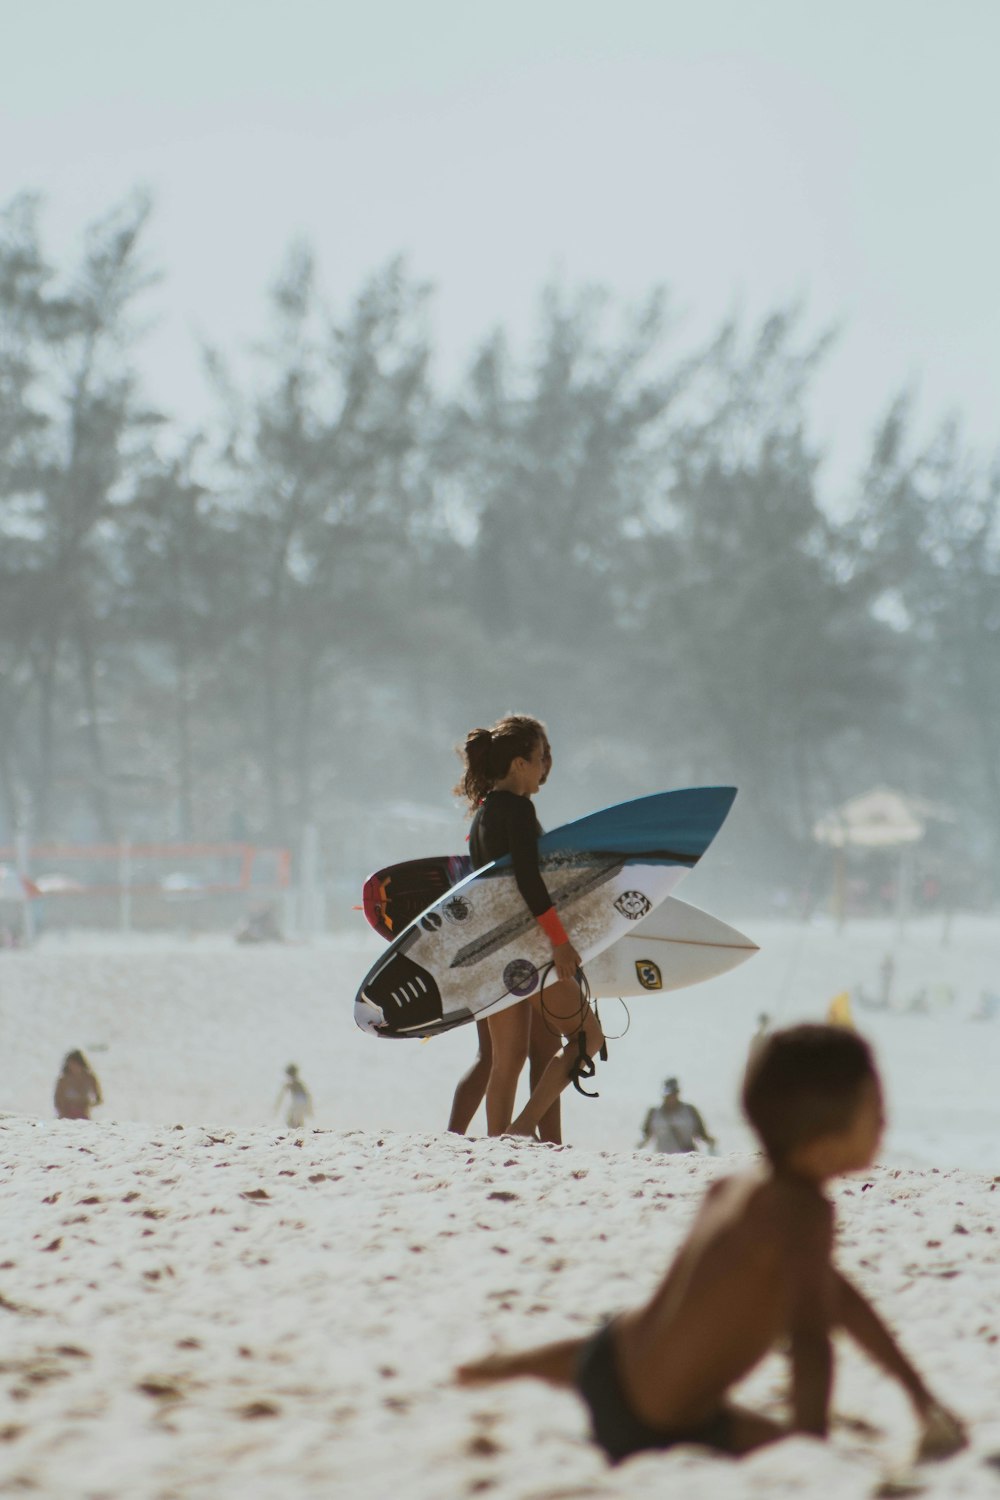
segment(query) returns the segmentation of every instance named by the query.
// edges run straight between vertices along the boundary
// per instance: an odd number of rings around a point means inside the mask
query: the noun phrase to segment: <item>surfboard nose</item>
[[[370,1001],[362,989],[357,995],[354,1004],[354,1017],[356,1025],[361,1029],[368,1032],[381,1033],[386,1032],[385,1018],[380,1008]]]
[[[373,1027],[369,1020],[358,1022],[366,1029],[377,1029],[385,1034],[404,1032],[441,1020],[443,1013],[442,997],[437,982],[428,970],[403,953],[398,951],[390,954],[385,963],[368,976],[356,999],[355,1014],[357,1020],[359,1007],[367,1007],[367,1014],[376,1006],[382,1017],[382,1025]]]

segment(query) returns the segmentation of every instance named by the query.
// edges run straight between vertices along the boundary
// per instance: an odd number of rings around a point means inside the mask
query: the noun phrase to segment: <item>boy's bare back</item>
[[[621,1381],[638,1415],[656,1427],[671,1428],[698,1425],[719,1410],[726,1391],[749,1372],[781,1336],[788,1336],[829,1277],[833,1214],[829,1202],[811,1185],[758,1172],[722,1179],[708,1191],[688,1236],[650,1302],[621,1316],[614,1325]]]

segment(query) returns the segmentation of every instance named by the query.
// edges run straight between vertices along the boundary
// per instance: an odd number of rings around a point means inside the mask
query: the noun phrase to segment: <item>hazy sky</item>
[[[73,251],[82,225],[140,183],[151,187],[157,204],[148,246],[166,279],[148,300],[156,320],[142,364],[153,396],[188,421],[207,410],[194,337],[200,333],[232,350],[262,329],[262,296],[294,236],[315,244],[326,290],[342,304],[376,265],[403,251],[413,272],[438,286],[433,322],[447,375],[498,320],[521,335],[531,327],[539,286],[553,274],[572,284],[598,280],[628,298],[666,282],[693,338],[739,307],[756,316],[780,299],[805,298],[812,328],[843,322],[843,337],[816,394],[816,429],[837,455],[830,483],[845,484],[880,410],[901,384],[918,380],[923,423],[958,409],[977,444],[1000,445],[1000,87],[1000,0],[492,0],[171,0],[0,0],[0,202],[29,187],[46,194],[48,243],[56,259]]]

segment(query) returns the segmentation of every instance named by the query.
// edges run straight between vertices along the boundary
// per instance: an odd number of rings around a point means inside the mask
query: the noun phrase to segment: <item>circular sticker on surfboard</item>
[[[520,996],[525,996],[531,993],[536,986],[538,975],[537,967],[527,958],[515,958],[506,965],[503,971],[503,981],[505,986],[510,993]]]

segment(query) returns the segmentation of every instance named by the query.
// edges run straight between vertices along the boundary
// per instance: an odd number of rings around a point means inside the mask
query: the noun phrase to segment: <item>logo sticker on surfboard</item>
[[[618,911],[630,921],[638,920],[647,914],[652,908],[652,903],[642,892],[635,890],[624,891],[615,901],[614,904]]]
[[[510,961],[503,970],[503,982],[509,992],[519,996],[525,996],[531,993],[535,987],[539,973],[534,963],[525,958],[517,958]]]
[[[647,990],[662,990],[662,977],[659,967],[655,962],[645,959],[635,960],[636,974],[640,985]]]
[[[455,897],[444,905],[443,910],[444,916],[452,922],[459,923],[466,921],[473,913],[473,906],[470,900],[464,895]]]

